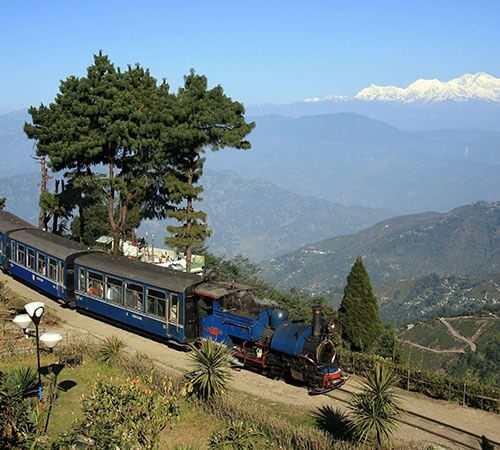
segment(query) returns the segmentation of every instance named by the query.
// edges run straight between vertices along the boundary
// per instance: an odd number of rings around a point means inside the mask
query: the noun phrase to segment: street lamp
[[[42,404],[43,397],[41,377],[40,358],[40,340],[48,347],[50,351],[62,340],[62,336],[59,333],[51,332],[44,333],[40,338],[39,333],[39,325],[45,310],[45,303],[37,301],[29,303],[24,306],[26,314],[17,315],[13,320],[14,323],[20,327],[27,338],[35,335],[36,341],[37,358],[38,380],[39,390],[38,388],[40,407]],[[32,322],[35,326],[35,334],[27,328],[31,325]]]

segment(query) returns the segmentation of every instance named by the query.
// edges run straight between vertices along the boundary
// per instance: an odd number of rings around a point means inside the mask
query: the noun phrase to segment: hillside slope
[[[407,133],[380,121],[356,114],[344,113],[327,115],[306,116],[295,119],[282,116],[265,116],[256,118],[256,128],[251,136],[252,148],[249,152],[233,151],[218,152],[207,157],[207,166],[214,169],[230,169],[245,177],[267,179],[281,187],[297,193],[310,195],[345,204],[354,204],[386,209],[396,214],[405,214],[430,210],[445,211],[461,205],[481,200],[495,201],[500,198],[500,177],[498,169],[500,162],[500,132],[479,132]]]
[[[376,290],[380,303],[380,313],[382,320],[394,323],[404,323],[443,315],[472,314],[485,308],[493,309],[500,308],[500,272],[477,276],[461,276],[455,275],[447,276],[432,274],[408,280],[404,280],[390,285],[378,286]]]
[[[356,256],[362,255],[374,285],[384,285],[433,273],[440,275],[475,275],[492,273],[500,270],[500,202],[492,203],[481,202],[471,205],[463,206],[446,213],[429,212],[420,214],[396,217],[383,221],[368,229],[352,235],[336,237],[313,244],[279,258],[272,259],[264,264],[262,275],[280,288],[300,288],[317,293],[328,293],[344,286],[347,274]]]
[[[229,171],[205,171],[202,181],[205,191],[203,195],[204,200],[199,207],[207,212],[209,225],[214,232],[207,244],[211,251],[217,254],[231,256],[242,254],[256,261],[261,260],[296,249],[307,243],[313,242],[333,235],[351,233],[372,225],[382,219],[390,216],[389,212],[368,208],[335,204],[321,199],[299,195],[281,188],[263,179],[246,180]],[[38,209],[39,174],[28,174],[4,178],[0,178],[0,196],[7,196],[7,209],[34,223],[37,223]],[[140,233],[154,232],[156,245],[162,246],[166,233],[167,221],[148,221],[141,226]]]

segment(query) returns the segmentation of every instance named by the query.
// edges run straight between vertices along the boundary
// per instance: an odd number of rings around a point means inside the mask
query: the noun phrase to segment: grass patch
[[[61,433],[69,431],[75,418],[81,418],[81,398],[89,389],[92,383],[99,377],[104,379],[109,377],[120,378],[125,378],[125,374],[118,369],[113,367],[109,367],[90,358],[86,358],[83,364],[74,368],[63,367],[57,377],[58,390],[56,399],[51,408],[46,432],[50,439],[57,436]],[[13,368],[21,366],[36,368],[36,355],[30,355],[18,358],[12,358],[0,361],[1,370],[6,371]],[[46,385],[49,381],[49,367],[55,368],[58,358],[54,355],[41,353],[42,382]]]
[[[210,436],[213,432],[219,430],[225,426],[224,422],[206,414],[200,410],[196,409],[186,401],[182,401],[180,407],[180,416],[179,421],[170,428],[165,429],[160,436],[160,448],[169,450],[173,450],[180,446],[190,445],[194,448],[205,449]]]

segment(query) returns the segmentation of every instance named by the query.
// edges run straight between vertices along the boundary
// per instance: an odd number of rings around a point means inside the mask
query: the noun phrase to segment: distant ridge
[[[374,285],[388,285],[404,280],[432,274],[443,275],[484,275],[500,271],[500,202],[487,203],[481,202],[472,205],[463,206],[446,213],[430,212],[396,217],[382,221],[370,228],[348,236],[339,236],[313,244],[279,258],[268,261],[263,268],[263,276],[281,288],[302,288],[315,293],[332,293],[344,287],[347,274],[357,255],[362,255]]]

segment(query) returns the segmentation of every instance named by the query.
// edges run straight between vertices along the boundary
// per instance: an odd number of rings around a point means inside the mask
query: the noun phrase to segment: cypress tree
[[[348,342],[352,350],[360,351],[365,350],[370,346],[376,342],[381,332],[381,324],[379,318],[379,311],[376,298],[373,291],[368,273],[362,261],[362,257],[357,258],[347,278],[347,284],[344,290],[344,295],[338,313],[339,321],[341,325],[343,339]]]

